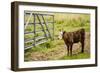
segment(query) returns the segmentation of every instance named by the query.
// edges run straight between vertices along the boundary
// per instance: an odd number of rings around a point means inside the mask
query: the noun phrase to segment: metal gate
[[[48,41],[48,39],[52,39],[53,41],[54,37],[54,15],[49,13],[41,13],[29,11],[25,11],[24,14],[24,47],[26,49],[28,49],[38,45],[44,43]],[[26,40],[25,36],[29,37],[30,36],[32,35],[32,38],[27,38]],[[30,29],[28,29],[29,30],[31,29],[31,31],[26,31],[28,30],[27,29],[30,25]],[[27,44],[30,43],[28,46],[26,45],[25,44]],[[42,35],[39,35],[40,34]]]

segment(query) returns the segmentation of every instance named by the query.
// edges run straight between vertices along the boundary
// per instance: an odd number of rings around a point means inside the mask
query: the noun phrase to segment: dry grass
[[[60,60],[67,59],[65,60],[70,59],[81,59],[90,58],[90,33],[88,32],[86,33],[85,46],[85,53],[84,54],[80,54],[81,48],[81,44],[79,43],[73,45],[73,56],[72,57],[68,57],[67,54],[67,49],[65,48],[67,48],[64,43],[63,41],[64,40],[59,40],[55,43],[60,45],[58,45],[56,46],[51,49],[49,49],[45,51],[44,50],[42,51],[36,51],[26,52],[25,55],[25,61],[38,61],[53,60],[58,60],[59,59]],[[62,41],[62,44],[60,44],[58,43],[61,41]]]

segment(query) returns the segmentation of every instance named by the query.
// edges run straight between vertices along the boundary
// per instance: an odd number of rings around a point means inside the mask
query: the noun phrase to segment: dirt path
[[[42,61],[45,60],[43,61],[48,60],[56,60],[66,55],[67,55],[67,49],[65,48],[68,48],[64,45],[60,45],[60,47],[54,50],[47,52],[35,52],[31,53],[29,58],[27,58],[31,61]],[[89,32],[86,32],[86,36],[84,37],[86,37],[85,42],[85,50],[84,48],[85,52],[86,53],[90,53],[90,36]],[[73,55],[76,54],[78,54],[80,52],[81,48],[81,44],[79,43],[75,44],[73,46]]]

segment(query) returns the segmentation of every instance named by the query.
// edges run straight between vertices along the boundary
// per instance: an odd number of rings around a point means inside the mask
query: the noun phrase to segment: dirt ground
[[[57,49],[53,50],[48,53],[49,52],[32,52],[27,59],[26,57],[25,60],[26,61],[39,61],[52,60],[57,60],[64,56],[67,56],[67,49],[66,45],[62,45]],[[84,50],[85,52],[83,53],[87,53],[90,54],[90,33],[88,32],[86,32],[85,41],[85,45]],[[73,45],[73,55],[77,55],[81,50],[81,44],[79,43],[77,43]]]

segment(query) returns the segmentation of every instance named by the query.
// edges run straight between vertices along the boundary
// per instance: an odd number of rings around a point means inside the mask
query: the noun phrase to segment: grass
[[[59,59],[62,60],[67,60],[80,59],[85,59],[90,58],[90,54],[86,53],[81,53],[81,54],[69,56],[66,56],[66,55]]]
[[[41,54],[41,53],[46,54],[52,53],[52,51],[57,51],[59,50],[63,51],[61,50],[65,48],[63,47],[64,48],[60,47],[63,45],[64,46],[64,42],[63,40],[59,40],[57,39],[59,32],[60,29],[62,29],[66,31],[67,32],[73,31],[77,30],[81,28],[84,28],[86,32],[90,32],[90,15],[86,14],[81,14],[65,13],[54,13],[54,23],[55,21],[54,25],[54,36],[55,40],[51,41],[52,40],[48,40],[48,42],[44,43],[30,49],[25,50],[25,56],[24,54],[25,60],[26,61],[27,61],[31,60],[32,56],[31,58],[31,54],[37,52]],[[57,59],[63,59],[63,60],[67,59],[65,60],[69,59],[73,60],[74,59],[83,59],[90,58],[90,54],[88,53],[84,53],[82,54],[74,55],[70,57],[70,56],[63,55],[63,56]],[[24,37],[25,39],[29,39],[33,38],[34,40],[34,37],[43,36],[44,34],[45,33],[41,32],[39,33],[38,33],[34,35],[34,32],[33,34],[25,35]],[[34,28],[34,26],[32,25],[30,25],[24,30],[27,31],[33,32]],[[37,23],[36,30],[36,31],[39,30],[41,30],[41,26],[38,24]],[[50,17],[45,17],[46,21],[52,21],[52,18]],[[34,43],[35,42],[31,42],[23,44],[26,46],[26,45],[30,45]],[[30,16],[26,16],[25,18],[25,22],[28,20],[26,19]],[[48,26],[49,28],[52,27],[52,24],[49,24]],[[34,19],[33,17],[30,21],[30,23],[34,21],[33,19]],[[45,28],[45,32],[46,31],[46,27],[44,25],[43,27]],[[37,18],[36,17],[36,22],[38,22]],[[53,31],[51,30],[50,30],[51,34]],[[54,57],[50,58],[52,60],[53,58]],[[55,53],[57,52],[53,52]]]
[[[63,40],[53,40],[55,41],[48,40],[48,42],[42,44],[37,46],[30,49],[28,49],[24,51],[25,53],[24,57],[25,55],[25,61],[29,61],[31,58],[30,57],[32,53],[36,53],[37,51],[37,53],[50,54],[50,52],[56,52],[58,50],[59,46],[64,44]],[[57,42],[57,43],[56,44],[56,42]],[[63,50],[63,49],[62,48],[62,50]]]
[[[61,40],[53,40],[55,41],[48,40],[48,42],[44,43],[30,49],[25,50],[25,52],[48,52],[56,49],[60,46],[58,45],[63,45],[65,43]],[[56,44],[56,42],[57,42],[57,43]],[[55,49],[55,47],[56,47],[56,48]]]

